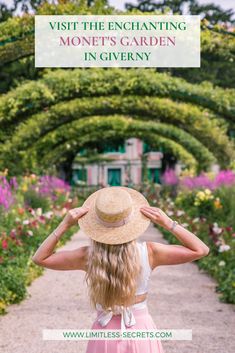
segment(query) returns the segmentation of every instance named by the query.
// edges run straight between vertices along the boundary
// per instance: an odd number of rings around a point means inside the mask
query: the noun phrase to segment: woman
[[[91,303],[97,311],[97,317],[91,329],[124,330],[147,330],[156,329],[155,323],[148,311],[147,303],[148,281],[152,271],[158,266],[179,264],[193,261],[209,254],[209,248],[196,236],[168,217],[162,210],[150,206],[142,194],[130,188],[120,187],[108,187],[99,190],[89,196],[81,208],[71,209],[53,233],[46,238],[33,257],[33,261],[40,266],[56,270],[82,270],[86,272],[86,279],[89,291]],[[156,340],[89,340],[86,353],[163,353],[161,342]],[[90,246],[85,246],[72,250],[54,252],[55,245],[67,230],[78,222],[80,227],[91,240]],[[141,243],[136,240],[149,227],[150,221],[163,227],[175,235],[182,245],[167,245],[149,241]]]

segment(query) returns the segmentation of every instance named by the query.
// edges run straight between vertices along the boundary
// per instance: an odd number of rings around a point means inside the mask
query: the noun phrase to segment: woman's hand
[[[140,211],[154,223],[159,225],[167,229],[170,229],[172,225],[172,219],[167,216],[161,209],[155,207],[151,207],[145,206],[140,208]]]
[[[68,228],[69,228],[74,225],[77,224],[78,220],[89,211],[89,208],[87,207],[78,207],[80,208],[75,208],[68,211],[68,212],[63,220],[63,224]]]

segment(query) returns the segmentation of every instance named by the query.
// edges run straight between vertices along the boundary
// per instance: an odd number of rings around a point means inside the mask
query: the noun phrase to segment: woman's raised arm
[[[162,265],[168,265],[179,264],[193,261],[205,256],[209,254],[209,249],[207,245],[202,241],[194,234],[183,227],[179,224],[174,223],[174,221],[167,216],[161,209],[153,207],[143,207],[139,210],[146,216],[154,223],[159,225],[163,227],[175,235],[182,245],[168,245],[155,242],[147,242],[149,251],[151,266],[152,264],[152,268]]]
[[[79,269],[84,270],[85,266],[84,257],[87,247],[81,247],[77,249],[73,250],[69,250],[54,252],[55,247],[58,241],[67,230],[72,226],[78,222],[78,219],[88,212],[88,208],[81,208],[83,207],[73,209],[68,212],[63,220],[59,225],[43,242],[32,257],[32,261],[36,264],[40,266],[56,270],[74,270]]]

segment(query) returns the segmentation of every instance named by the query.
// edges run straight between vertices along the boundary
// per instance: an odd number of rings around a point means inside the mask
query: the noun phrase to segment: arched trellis
[[[56,70],[45,74],[42,79],[25,83],[15,89],[0,97],[0,126],[5,122],[14,124],[19,119],[27,116],[49,107],[61,101],[66,101],[78,97],[93,97],[115,95],[125,96],[129,95],[163,97],[167,97],[174,101],[179,101],[186,102],[206,108],[210,109],[224,119],[235,122],[235,90],[229,89],[225,90],[218,87],[214,87],[208,83],[194,85],[182,79],[159,73],[151,69],[132,69],[128,70],[115,68],[106,70],[97,69]]]
[[[76,99],[71,101],[58,103],[45,112],[43,112],[33,115],[19,125],[12,137],[8,141],[3,143],[1,147],[2,153],[6,154],[6,152],[15,149],[19,151],[26,148],[49,132],[54,130],[65,124],[75,120],[99,114],[104,116],[114,114],[131,114],[132,118],[141,119],[145,121],[159,122],[171,125],[178,126],[178,134],[180,134],[180,130],[188,132],[187,139],[191,136],[195,138],[211,151],[218,161],[222,163],[228,163],[233,151],[225,132],[214,120],[207,119],[206,113],[194,106],[189,105],[190,110],[188,112],[188,104],[173,102],[168,99],[152,97],[144,97],[130,96],[126,97],[118,96],[112,96],[110,97],[99,97]],[[203,154],[203,150],[199,150],[199,153]],[[169,130],[173,129],[169,125]]]
[[[159,73],[152,69],[93,69],[60,70],[45,71],[40,79],[36,81],[24,82],[17,88],[0,97],[0,167],[8,166],[11,160],[16,167],[22,160],[29,166],[37,162],[46,165],[48,157],[54,155],[53,162],[57,164],[60,158],[69,158],[81,148],[81,144],[73,143],[73,151],[67,151],[67,138],[70,128],[79,125],[83,119],[88,124],[98,123],[93,117],[97,115],[103,120],[102,125],[106,135],[102,138],[108,138],[108,130],[115,126],[113,132],[122,138],[127,138],[131,134],[149,141],[153,145],[164,145],[164,150],[168,150],[183,160],[189,165],[199,164],[202,169],[215,160],[226,167],[233,157],[233,144],[228,140],[227,129],[235,120],[235,90],[223,90],[208,83],[193,85],[182,79]],[[0,25],[1,32],[0,39],[0,65],[33,54],[33,16],[26,16],[21,18],[8,20],[4,26]],[[97,8],[87,9],[81,1],[79,5],[47,6],[42,8],[40,14],[73,14],[89,12],[103,14],[111,14],[113,10]],[[82,138],[98,140],[99,135],[92,126],[87,125],[88,132],[84,132],[84,127],[76,130]],[[130,116],[132,120],[127,132],[120,132],[117,125]],[[202,33],[202,50],[208,50],[208,33]],[[229,46],[229,55],[233,55],[234,42],[228,38]],[[223,40],[219,46],[218,55],[223,56]],[[39,158],[39,145],[45,158]],[[216,41],[222,34],[211,34]],[[59,139],[61,133],[65,139]],[[32,162],[26,163],[27,158]],[[51,152],[47,146],[51,146]]]
[[[111,116],[103,116],[84,118],[64,124],[49,132],[37,140],[31,141],[28,145],[24,145],[23,148],[16,144],[10,148],[5,148],[4,152],[8,160],[8,163],[19,163],[22,156],[25,164],[29,169],[32,165],[27,165],[28,155],[33,155],[37,159],[39,163],[47,160],[47,165],[51,163],[49,156],[52,150],[59,162],[61,156],[70,155],[71,151],[67,150],[66,145],[70,144],[73,148],[72,154],[80,148],[89,143],[94,145],[98,141],[112,139],[116,137],[124,139],[130,137],[138,137],[150,142],[154,145],[159,146],[159,138],[170,140],[181,146],[181,150],[177,148],[178,157],[186,159],[189,164],[189,156],[191,153],[190,164],[195,166],[196,162],[200,164],[201,168],[206,168],[207,164],[215,161],[213,154],[209,152],[207,148],[196,139],[184,131],[174,126],[167,124],[151,122],[133,119],[128,116],[113,115]],[[180,156],[180,151],[183,151]]]
[[[112,117],[105,119],[102,117],[95,117],[83,119],[86,121],[75,122],[67,130],[66,134],[63,133],[62,128],[48,134],[26,150],[20,152],[17,158],[20,158],[20,163],[26,168],[32,168],[31,164],[40,159],[40,161],[44,166],[59,165],[65,161],[67,165],[71,164],[76,154],[82,147],[86,146],[97,145],[97,142],[108,142],[112,139],[129,137],[130,136],[143,138],[143,133],[146,141],[157,147],[161,146],[166,151],[173,153],[178,158],[184,161],[188,166],[197,167],[198,163],[192,154],[189,153],[182,145],[171,139],[163,137],[155,132],[146,131],[146,123],[140,122],[133,127],[132,119],[125,117]],[[60,135],[59,141],[54,139],[53,134]],[[15,160],[8,161],[14,164]],[[47,146],[47,151],[44,150],[46,144]],[[78,138],[77,136],[82,136],[82,138]],[[10,156],[16,156],[14,153]]]
[[[58,166],[64,165],[66,173],[69,173],[71,169],[71,165],[77,153],[84,147],[91,147],[90,135],[83,135],[84,139],[83,144],[76,140],[64,142],[63,144],[59,144],[52,150],[50,150],[48,154],[44,155],[42,159],[43,165],[49,166],[53,165]],[[198,169],[198,163],[192,154],[191,154],[180,145],[176,142],[170,139],[154,134],[149,133],[148,135],[145,135],[145,141],[149,143],[153,146],[157,148],[162,147],[164,151],[176,156],[176,158],[182,161],[189,167],[194,169]],[[110,137],[103,133],[102,138],[102,143],[110,143]],[[22,157],[23,164],[28,165],[28,157],[25,153]],[[35,149],[29,148],[29,155],[33,154],[33,163],[35,159]],[[93,140],[93,144],[97,145],[97,140]],[[131,136],[139,137],[139,134],[135,134]],[[118,136],[120,139],[120,135],[115,135]],[[84,142],[87,141],[87,143]]]

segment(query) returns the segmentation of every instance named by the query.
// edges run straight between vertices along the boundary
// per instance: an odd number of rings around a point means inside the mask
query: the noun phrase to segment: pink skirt
[[[164,353],[162,346],[161,341],[154,339],[148,339],[144,340],[140,339],[136,340],[119,339],[115,340],[92,340],[88,341],[86,353]],[[136,321],[135,325],[127,328],[127,330],[146,330],[157,329],[151,315],[149,313],[147,307],[140,309],[132,309]],[[111,319],[109,323],[105,327],[105,328],[100,325],[96,318],[91,328],[92,329],[97,329],[101,330],[105,329],[110,330],[120,330],[121,324],[121,315],[114,315]],[[97,312],[97,318],[98,316],[100,312]]]

